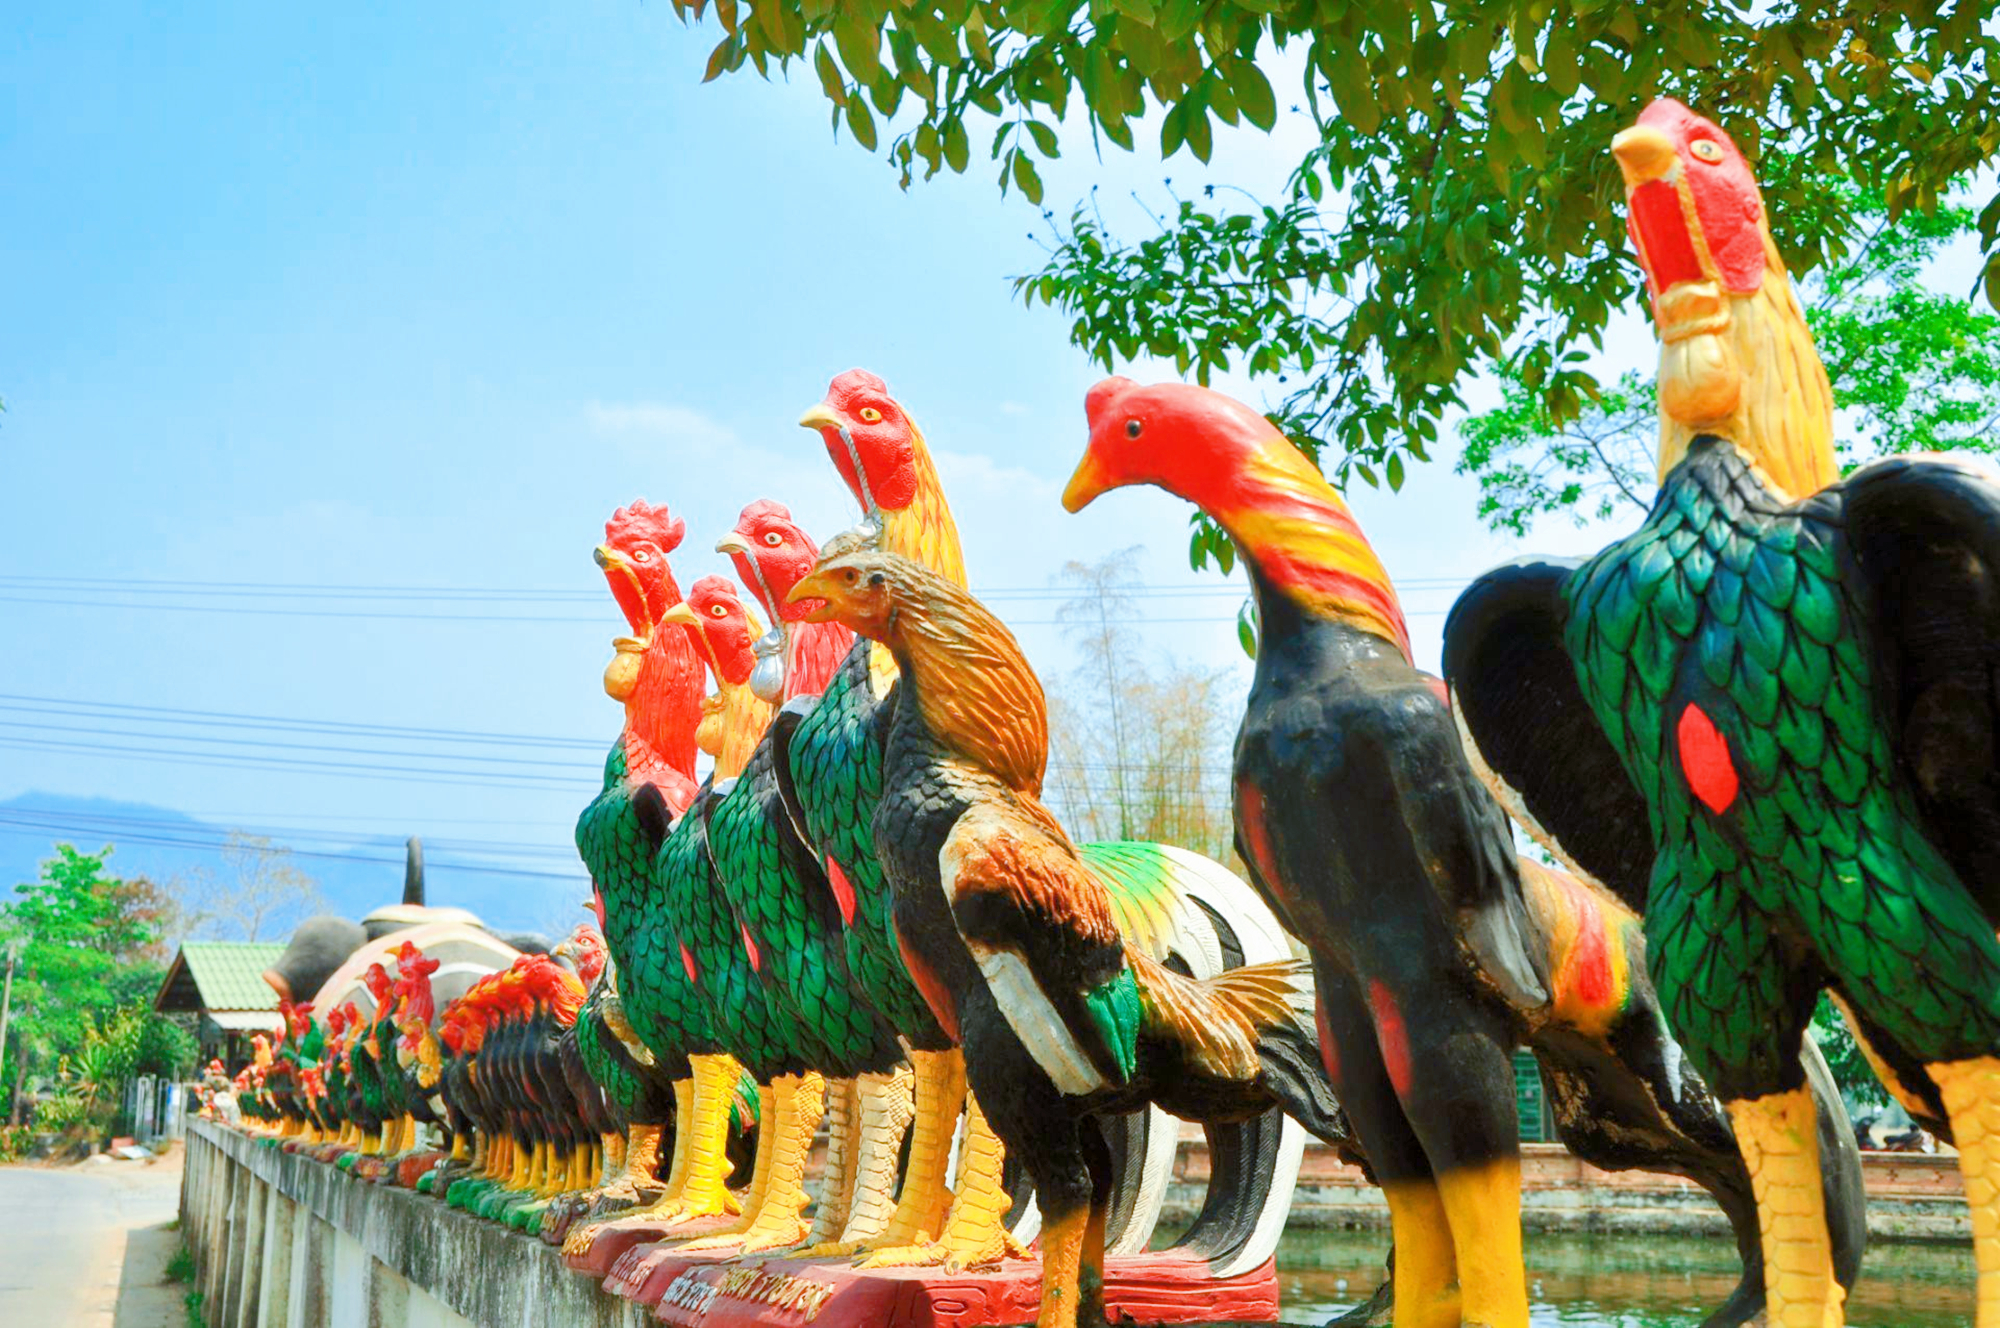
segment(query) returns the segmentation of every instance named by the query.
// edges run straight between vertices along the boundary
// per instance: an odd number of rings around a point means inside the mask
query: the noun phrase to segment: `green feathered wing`
[[[686,1056],[718,1050],[705,1006],[693,989],[683,965],[676,913],[665,906],[665,895],[655,876],[655,846],[644,833],[632,798],[636,788],[628,776],[623,740],[614,745],[607,760],[603,790],[580,815],[576,832],[577,848],[603,903],[606,946],[623,979],[626,1014],[634,1030],[670,1078],[687,1077]]]
[[[807,1069],[824,1053],[812,1032],[772,1000],[745,947],[745,932],[718,880],[708,846],[707,818],[718,798],[706,789],[661,844],[654,865],[666,909],[679,923],[679,961],[704,1009],[720,1050],[736,1058],[759,1083]]]
[[[1879,704],[1861,583],[1833,505],[1784,503],[1731,446],[1700,443],[1670,477],[1644,527],[1567,578],[1565,639],[1583,692],[1646,805],[1657,852],[1645,907],[1649,962],[1670,1023],[1697,1066],[1725,1098],[1759,1095],[1797,1084],[1796,1045],[1816,987],[1829,978],[1904,1050],[1926,1062],[1972,1055],[2000,1043],[2000,955],[1990,926],[1927,834]]]
[[[951,1045],[904,966],[891,924],[892,892],[876,856],[872,819],[882,794],[887,713],[894,694],[877,699],[869,674],[870,642],[858,641],[821,696],[792,732],[783,759],[806,839],[817,853],[835,902],[845,921],[843,933],[845,967],[855,992],[918,1050],[944,1050]]]
[[[772,734],[756,747],[743,773],[712,806],[708,814],[708,846],[718,879],[743,929],[749,956],[772,1002],[812,1035],[822,1057],[812,1067],[839,1079],[891,1070],[901,1056],[892,1031],[880,1021],[849,980],[841,915],[830,882],[793,828],[776,782]]]

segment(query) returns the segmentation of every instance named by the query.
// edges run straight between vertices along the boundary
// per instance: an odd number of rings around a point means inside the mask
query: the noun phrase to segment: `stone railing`
[[[601,1290],[595,1281],[566,1269],[556,1249],[517,1232],[448,1208],[425,1194],[362,1182],[331,1166],[269,1146],[259,1138],[207,1121],[189,1122],[181,1215],[209,1328],[316,1328],[320,1325],[431,1328],[559,1324],[579,1328],[635,1328],[653,1322],[646,1310]],[[1701,1190],[1673,1176],[1598,1171],[1554,1145],[1526,1145],[1524,1151],[1524,1221],[1534,1228],[1696,1234],[1727,1233],[1722,1214]],[[1954,1158],[1900,1154],[1864,1154],[1871,1234],[1878,1239],[1965,1240],[1970,1228]],[[1290,1220],[1297,1228],[1387,1225],[1380,1193],[1325,1149],[1308,1148]],[[1207,1176],[1207,1155],[1197,1138],[1184,1139],[1170,1202],[1193,1214]]]
[[[525,1235],[446,1207],[425,1194],[358,1181],[334,1167],[268,1146],[258,1138],[205,1120],[188,1123],[180,1222],[198,1269],[196,1285],[209,1328],[361,1328],[457,1328],[461,1325],[563,1325],[567,1328],[634,1328],[652,1321],[643,1309],[601,1291],[596,1282],[565,1269],[557,1250]]]

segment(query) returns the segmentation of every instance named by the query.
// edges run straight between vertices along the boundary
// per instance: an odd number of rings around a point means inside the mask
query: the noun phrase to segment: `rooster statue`
[[[892,1034],[851,998],[826,918],[832,895],[782,809],[763,736],[772,710],[750,687],[759,627],[732,581],[715,575],[695,582],[685,603],[666,615],[695,633],[718,688],[705,704],[712,723],[703,741],[715,756],[716,783],[693,808],[707,862],[672,869],[684,887],[706,880],[704,896],[684,922],[696,986],[709,1001],[724,1044],[760,1085],[760,1140],[750,1195],[739,1220],[682,1248],[688,1253],[767,1250],[795,1245],[806,1236],[804,1173],[808,1152],[824,1111],[826,1075],[886,1074],[899,1057]],[[661,863],[697,841],[693,826],[663,842]]]
[[[1185,979],[1127,940],[1115,921],[1109,894],[1039,798],[1047,751],[1046,704],[1038,681],[1008,630],[957,584],[899,555],[865,551],[831,558],[793,588],[793,600],[821,600],[812,617],[838,620],[893,652],[901,689],[886,746],[883,795],[874,820],[877,849],[897,885],[892,924],[909,966],[932,1009],[962,1045],[971,1088],[1003,1143],[1033,1177],[1043,1218],[1040,1328],[1071,1328],[1104,1322],[1103,1259],[1114,1173],[1110,1149],[1089,1116],[1159,1104],[1190,1120],[1238,1121],[1282,1105],[1328,1134],[1341,1132],[1313,1050],[1310,984],[1291,959],[1231,969],[1208,980]]]
[[[2000,1326],[2000,873],[1994,669],[2000,646],[2000,484],[1983,470],[1941,458],[1884,460],[1836,481],[1825,378],[1769,231],[1752,171],[1725,133],[1678,102],[1657,101],[1613,143],[1661,340],[1661,491],[1641,529],[1580,565],[1529,559],[1486,575],[1461,596],[1446,627],[1446,675],[1480,753],[1553,845],[1644,913],[1649,967],[1674,1033],[1730,1111],[1758,1189],[1770,1323],[1816,1327],[1841,1322],[1843,1300],[1821,1195],[1822,1137],[1798,1053],[1819,990],[1832,989],[1893,1090],[1955,1138],[1971,1204],[1981,1328]]]
[[[1345,503],[1304,456],[1256,410],[1206,388],[1106,380],[1088,395],[1090,443],[1064,496],[1073,511],[1112,488],[1149,482],[1192,501],[1223,525],[1244,555],[1262,626],[1254,681],[1237,742],[1234,777],[1239,848],[1267,897],[1314,952],[1327,1065],[1389,1203],[1397,1255],[1393,1288],[1397,1323],[1524,1323],[1528,1309],[1520,1262],[1517,1120],[1509,1052],[1525,1042],[1554,1083],[1561,1135],[1576,1153],[1609,1170],[1638,1166],[1686,1175],[1708,1188],[1732,1219],[1746,1268],[1742,1285],[1708,1323],[1741,1324],[1761,1309],[1762,1263],[1752,1184],[1723,1120],[1662,1030],[1635,916],[1605,892],[1517,857],[1502,813],[1475,778],[1436,680],[1413,667],[1396,593]],[[1829,1129],[1830,1189],[1842,1220],[1842,1273],[1851,1280],[1864,1239],[1854,1146]],[[1807,1053],[1825,1102],[1838,1105],[1816,1053]]]
[[[773,727],[786,736],[780,754],[780,784],[852,922],[846,935],[850,978],[909,1046],[916,1069],[916,1117],[901,1195],[880,1236],[857,1240],[854,1220],[847,1239],[814,1252],[864,1251],[863,1267],[990,1263],[1037,1229],[1032,1205],[1008,1228],[1010,1196],[1000,1143],[967,1093],[962,1055],[915,981],[889,919],[893,890],[876,851],[873,824],[881,796],[885,739],[895,707],[893,655],[877,643],[862,641],[850,652],[818,700],[790,700]],[[877,375],[855,369],[834,378],[824,398],[800,419],[819,436],[862,510],[862,522],[828,549],[875,546],[901,554],[961,585],[965,578],[958,534],[922,431]],[[1118,926],[1156,960],[1175,963],[1199,977],[1211,976],[1226,964],[1289,955],[1278,924],[1233,873],[1196,854],[1158,844],[1113,842],[1081,846],[1082,857],[1107,890]],[[1245,1159],[1213,1176],[1203,1208],[1171,1253],[1205,1263],[1208,1277],[1228,1277],[1258,1269],[1271,1255],[1304,1143],[1301,1129],[1275,1108],[1258,1120],[1207,1128],[1215,1156]],[[1099,1120],[1117,1161],[1108,1242],[1120,1254],[1147,1249],[1172,1170],[1179,1124],[1156,1109]],[[966,1126],[954,1189],[945,1186],[948,1145],[963,1100]],[[853,1211],[870,1215],[875,1196],[858,1188]]]
[[[659,789],[669,818],[680,816],[695,797],[694,763],[702,717],[704,669],[696,639],[680,626],[661,628],[661,618],[683,599],[666,557],[684,538],[684,522],[640,500],[615,513],[595,554],[633,635],[619,639],[603,685],[625,708],[624,728],[608,759],[603,790],[577,821],[577,845],[595,886],[594,899],[610,956],[605,989],[594,994],[577,1045],[599,1085],[616,1094],[628,1125],[618,1173],[607,1181],[590,1210],[595,1217],[617,1213],[650,1194],[653,1201],[625,1219],[670,1221],[736,1211],[724,1183],[725,1084],[734,1086],[739,1070],[719,1052],[707,1015],[683,964],[678,917],[667,906],[654,872],[653,845],[643,837],[632,800],[642,786]],[[654,1174],[667,1124],[674,1123],[672,1162],[662,1190]],[[595,1228],[588,1222],[571,1226],[565,1237],[566,1252],[588,1251]]]
[[[799,837],[803,821],[788,759],[800,717],[810,713],[853,649],[854,635],[838,622],[809,622],[805,607],[788,600],[789,591],[817,562],[818,546],[782,504],[764,498],[745,506],[735,527],[716,546],[730,556],[739,576],[773,620],[773,629],[758,641],[751,686],[765,699],[784,704],[761,751],[783,805],[778,837],[799,862],[800,901],[820,932],[812,944],[832,950],[824,970],[845,983],[844,1001],[870,1012],[898,1040],[904,1026],[877,999],[881,981],[869,982],[855,968],[873,963],[880,948],[861,941],[870,928],[861,917],[861,901],[830,855],[822,857]],[[898,1047],[883,1068],[865,1069],[854,1077],[829,1081],[827,1103],[828,1143],[819,1201],[803,1257],[849,1254],[883,1233],[891,1217],[902,1144],[913,1113],[914,1074]]]

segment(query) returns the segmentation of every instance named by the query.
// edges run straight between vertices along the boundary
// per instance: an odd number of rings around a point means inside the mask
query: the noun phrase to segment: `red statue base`
[[[676,1254],[671,1244],[629,1244],[613,1263],[603,1289],[651,1308],[661,1321],[684,1328],[896,1328],[973,1328],[1033,1322],[1040,1303],[1040,1265],[1032,1260],[1011,1260],[992,1270],[949,1273],[933,1268],[858,1270],[844,1263],[823,1261],[716,1259]],[[1106,1262],[1105,1291],[1108,1321],[1164,1324],[1277,1322],[1279,1302],[1274,1260],[1232,1278],[1215,1278],[1207,1262],[1169,1253],[1114,1257]]]

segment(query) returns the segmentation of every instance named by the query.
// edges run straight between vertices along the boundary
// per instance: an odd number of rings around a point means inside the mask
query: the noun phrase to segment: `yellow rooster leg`
[[[2000,1328],[2000,1059],[1988,1058],[1930,1065],[1927,1069],[1939,1087],[1959,1152],[1960,1165],[1972,1223],[1977,1277],[1976,1328]]]
[[[931,1266],[967,1268],[991,1265],[1012,1254],[1025,1254],[1006,1231],[1005,1218],[1011,1201],[1004,1187],[1005,1148],[989,1125],[974,1096],[966,1096],[966,1130],[957,1173],[957,1191],[939,1239],[904,1247],[882,1249],[857,1262],[858,1267]]]
[[[615,1221],[630,1224],[658,1224],[668,1229],[686,1220],[739,1212],[736,1198],[726,1188],[727,1162],[725,1151],[730,1096],[740,1072],[735,1061],[727,1056],[694,1056],[693,1108],[677,1129],[689,1138],[688,1182],[679,1195],[666,1191],[650,1204],[615,1215]],[[644,1184],[657,1166],[661,1127],[634,1125],[627,1157],[628,1178]],[[588,1251],[601,1224],[574,1227],[565,1240],[565,1255],[580,1255]],[[769,1120],[772,1109],[769,1088],[759,1087],[764,1120]],[[766,1140],[760,1131],[759,1158],[764,1158]]]
[[[1410,1328],[1457,1328],[1461,1321],[1457,1263],[1450,1225],[1439,1189],[1431,1179],[1388,1181],[1382,1187],[1391,1214],[1393,1253],[1393,1323]]]
[[[651,1178],[658,1163],[663,1127],[651,1124],[634,1124],[629,1127],[629,1140],[620,1142],[620,1136],[607,1136],[607,1157],[613,1144],[619,1149],[620,1181],[628,1179],[643,1183]],[[602,1221],[574,1223],[566,1235],[563,1247],[564,1255],[578,1257],[588,1252],[605,1221],[624,1221],[634,1218],[649,1218],[650,1208],[619,1213]],[[651,1207],[657,1208],[667,1200],[663,1197]]]
[[[814,1223],[806,1238],[809,1246],[820,1246],[836,1240],[844,1228],[852,1202],[859,1140],[855,1136],[858,1111],[858,1084],[855,1079],[828,1081],[826,1095],[827,1151]]]
[[[911,1057],[915,1079],[915,1112],[909,1159],[898,1204],[887,1226],[869,1248],[886,1251],[932,1243],[941,1231],[952,1196],[946,1184],[948,1152],[959,1115],[966,1099],[966,1081],[962,1053],[956,1049],[943,1052],[913,1051]]]
[[[622,1162],[622,1134],[607,1133],[601,1136],[596,1159],[596,1185],[600,1188],[607,1186],[619,1175]]]
[[[825,1081],[817,1072],[809,1072],[802,1076],[782,1078],[774,1083],[776,1118],[769,1126],[773,1139],[768,1156],[767,1174],[754,1206],[746,1201],[742,1219],[726,1231],[686,1243],[681,1249],[687,1253],[737,1247],[744,1253],[794,1246],[804,1238],[807,1226],[802,1214],[812,1198],[804,1187],[804,1167],[824,1110]],[[760,1131],[768,1118],[760,1116]]]
[[[881,1237],[893,1215],[901,1148],[913,1116],[914,1071],[908,1066],[900,1066],[893,1075],[862,1075],[855,1081],[859,1121],[847,1222],[837,1241],[812,1246],[795,1256],[801,1258],[848,1258]]]
[[[1801,1088],[1760,1098],[1732,1101],[1729,1106],[1737,1140],[1749,1172],[1758,1209],[1765,1264],[1767,1321],[1772,1328],[1838,1328],[1844,1321],[1844,1292],[1834,1277],[1825,1219],[1814,1105],[1807,1089]]]
[[[1036,1328],[1082,1328],[1078,1318],[1081,1257],[1090,1213],[1087,1207],[1046,1221],[1041,1235],[1042,1257],[1042,1293]]]
[[[689,1126],[695,1115],[696,1078],[673,1081],[675,1104],[672,1161],[663,1186],[666,1196],[677,1199],[686,1187],[692,1132]],[[693,1070],[698,1077],[702,1072],[702,1067],[696,1065]],[[643,1179],[634,1177],[634,1184],[644,1183]]]
[[[670,1189],[655,1207],[666,1221],[683,1221],[746,1211],[726,1187],[729,1165],[726,1153],[731,1102],[741,1070],[736,1061],[725,1055],[691,1056],[696,1076],[691,1087],[692,1106],[679,1133],[686,1136],[687,1155],[682,1184],[677,1192]],[[763,1174],[766,1138],[759,1132],[758,1173]],[[768,1088],[759,1086],[760,1106],[767,1112],[772,1109]]]
[[[464,1131],[454,1131],[448,1160],[452,1162],[464,1162],[469,1158],[466,1143],[466,1135]]]
[[[1456,1168],[1437,1177],[1438,1192],[1447,1217],[1456,1257],[1463,1321],[1498,1328],[1528,1328],[1528,1304],[1520,1220],[1520,1162],[1517,1154],[1476,1165]]]

